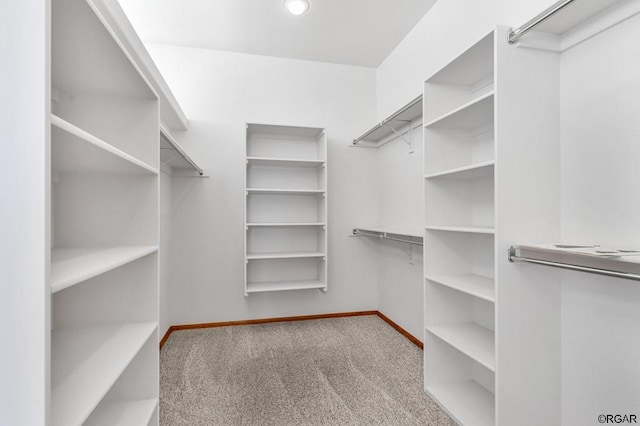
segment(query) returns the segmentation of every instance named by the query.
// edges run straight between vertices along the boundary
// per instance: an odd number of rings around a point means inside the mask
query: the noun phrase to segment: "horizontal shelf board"
[[[325,257],[327,253],[321,252],[276,252],[272,253],[251,253],[247,254],[246,258],[250,260],[269,259],[277,259],[300,258],[308,258]]]
[[[247,293],[268,292],[279,291],[313,289],[323,289],[327,287],[325,282],[314,280],[307,280],[303,281],[284,281],[262,282],[253,282],[247,283],[246,291]]]
[[[115,147],[93,135],[79,128],[63,119],[52,114],[51,118],[52,130],[52,167],[55,171],[68,172],[113,173],[144,173],[159,174],[157,169]]]
[[[317,190],[295,189],[283,189],[255,188],[247,188],[246,190],[249,195],[254,194],[282,195],[319,195],[326,194],[326,190]]]
[[[90,419],[84,424],[88,426],[117,426],[146,425],[148,424],[158,404],[158,399],[143,399],[139,400],[116,402],[110,403],[104,402],[99,405],[92,414]]]
[[[494,114],[494,92],[491,91],[459,107],[428,123],[423,127],[428,128],[455,129],[462,130],[473,130],[493,122]]]
[[[364,232],[381,233],[398,236],[401,236],[417,238],[423,238],[422,233],[418,230],[404,230],[387,228],[371,227],[358,227],[353,229],[360,230]]]
[[[297,223],[247,223],[246,226],[251,227],[285,227],[287,226],[292,227],[315,226],[326,226],[326,223],[319,222],[315,222],[307,223],[299,222]]]
[[[455,232],[466,233],[489,234],[494,234],[496,230],[492,227],[486,226],[427,226],[425,229],[429,231],[438,231]]]
[[[247,157],[247,163],[250,165],[271,166],[276,167],[305,167],[314,168],[323,166],[326,162],[322,160],[308,160],[300,159],[280,158],[258,157]]]
[[[495,161],[488,161],[484,162],[438,172],[432,173],[425,175],[425,179],[434,179],[438,178],[447,179],[473,179],[493,176],[494,172]]]
[[[145,343],[157,328],[157,322],[116,324],[56,330],[52,332],[51,350],[52,354],[52,372],[51,411],[52,425],[73,426],[82,424],[89,416],[119,377],[135,357]]]
[[[495,302],[495,290],[494,279],[475,274],[448,274],[446,275],[431,275],[424,277],[428,280],[436,283],[479,298],[491,302]]]
[[[200,174],[204,171],[187,155],[185,151],[170,133],[165,128],[161,127],[160,134],[160,160],[163,165],[167,165],[173,169],[190,170]]]
[[[51,289],[53,293],[60,291],[136,260],[155,252],[159,250],[157,246],[122,246],[120,247],[81,249],[53,249],[51,256]]]
[[[495,398],[493,394],[480,385],[473,381],[467,381],[469,382],[434,385],[426,386],[427,393],[441,405],[455,421],[466,426],[495,426]]]
[[[475,323],[464,323],[466,324],[427,326],[426,330],[490,370],[495,372],[495,343],[494,332]]]

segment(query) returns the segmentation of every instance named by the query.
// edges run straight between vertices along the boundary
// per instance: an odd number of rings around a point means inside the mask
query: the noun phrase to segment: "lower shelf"
[[[52,388],[51,401],[52,425],[69,426],[82,424],[90,415],[157,328],[157,323],[153,322],[140,323],[116,324],[57,330],[53,331],[51,348],[52,356]]]
[[[326,289],[326,285],[323,281],[309,280],[307,281],[283,281],[261,282],[255,282],[247,283],[246,293],[270,292],[277,291],[293,290],[314,289]]]
[[[490,330],[483,327],[475,323],[467,323],[465,324],[430,326],[426,328],[426,330],[490,370],[495,372],[495,348],[494,333]]]
[[[447,384],[428,386],[425,391],[458,423],[467,426],[493,426],[495,423],[495,399],[493,394],[472,380],[464,383]]]
[[[101,404],[92,414],[85,425],[92,426],[119,426],[142,425],[148,425],[151,418],[157,406],[158,399],[145,399],[143,400],[127,401]]]

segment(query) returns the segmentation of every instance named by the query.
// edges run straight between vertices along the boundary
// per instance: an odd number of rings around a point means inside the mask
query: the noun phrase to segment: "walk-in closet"
[[[0,426],[181,426],[288,425],[578,426],[639,423],[640,403],[640,0],[191,0],[21,0],[1,3],[0,156]]]

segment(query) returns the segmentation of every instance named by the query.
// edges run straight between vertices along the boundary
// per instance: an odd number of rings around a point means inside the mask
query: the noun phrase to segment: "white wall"
[[[0,425],[44,425],[48,408],[49,316],[50,292],[48,286],[46,265],[50,249],[48,231],[50,190],[47,186],[50,171],[47,166],[49,155],[49,122],[48,23],[47,1],[27,0],[18,2],[1,2],[0,49],[4,64],[0,67],[0,91],[2,98],[0,105],[0,144],[2,151],[0,158],[0,262],[0,405]]]
[[[561,88],[562,146],[562,240],[638,247],[640,242],[640,140],[640,121],[638,117],[640,109],[640,47],[637,42],[640,37],[640,15],[635,17],[562,54]],[[562,301],[562,391],[563,425],[597,424],[599,414],[640,414],[640,285],[633,281],[569,272],[563,274]]]
[[[349,141],[375,120],[375,70],[363,68],[181,47],[151,45],[149,50],[190,120],[189,132],[174,135],[211,177],[206,179],[173,176],[171,190],[172,201],[170,317],[170,324],[197,323],[320,313],[378,309],[377,272],[373,248],[361,239],[347,237],[356,224],[377,222],[378,195],[376,191],[375,152],[348,148]],[[329,137],[329,292],[305,291],[243,295],[243,239],[245,126],[247,122],[325,127]]]
[[[398,138],[376,150],[377,160],[376,164],[377,186],[379,193],[378,207],[379,211],[379,226],[396,230],[412,231],[421,235],[424,224],[423,185],[423,158],[422,125],[413,130],[414,152],[410,154],[408,145]],[[378,249],[379,310],[418,339],[423,340],[423,300],[422,296],[423,276],[423,247],[390,241],[375,241]]]

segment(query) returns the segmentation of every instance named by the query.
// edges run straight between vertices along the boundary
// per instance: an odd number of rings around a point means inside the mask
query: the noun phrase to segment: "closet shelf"
[[[425,277],[428,280],[453,289],[473,296],[490,302],[495,302],[495,292],[494,279],[475,274],[448,274],[446,275],[429,275]]]
[[[398,242],[402,242],[415,245],[423,246],[423,237],[420,233],[413,231],[402,231],[383,228],[366,227],[364,228],[354,228],[351,233],[356,236],[360,235],[365,236],[389,240]]]
[[[439,403],[457,423],[467,426],[495,426],[495,398],[493,394],[480,385],[473,381],[469,381],[461,383],[454,383],[426,386],[426,392]]]
[[[249,227],[309,227],[322,226],[326,226],[326,223],[317,222],[305,223],[303,222],[295,223],[247,223],[246,226]]]
[[[160,129],[160,155],[162,164],[167,165],[173,169],[180,169],[193,170],[200,176],[204,176],[204,171],[188,156],[184,150],[173,137],[168,130],[161,126]]]
[[[465,130],[474,130],[493,122],[494,114],[494,91],[491,91],[439,117],[424,125],[425,128]]]
[[[157,322],[118,324],[53,330],[51,347],[52,357],[52,391],[51,400],[52,426],[73,426],[82,424],[89,416],[157,328]]]
[[[432,231],[437,231],[454,232],[465,233],[488,234],[494,234],[496,230],[492,227],[488,226],[479,226],[473,225],[475,226],[427,226],[425,230]]]
[[[495,161],[485,161],[487,162],[478,163],[467,166],[446,170],[425,175],[425,179],[434,179],[438,178],[455,179],[475,179],[493,176]]]
[[[312,289],[325,289],[327,285],[323,282],[318,280],[306,280],[302,281],[282,281],[260,282],[247,282],[246,293],[270,292],[275,291],[297,290]]]
[[[391,136],[401,128],[422,116],[422,104],[423,96],[422,94],[417,97],[382,121],[373,126],[372,128],[353,140],[351,145],[355,146],[360,142],[364,141],[369,142],[378,143]],[[375,144],[370,146],[377,147]]]
[[[122,246],[120,247],[81,249],[53,249],[51,255],[51,291],[55,293],[114,269],[158,251],[158,246]]]
[[[549,245],[517,245],[509,248],[509,262],[524,262],[553,267],[608,276],[640,281],[640,255],[629,255],[630,252],[623,251],[611,256],[593,254],[589,254],[585,251],[581,253],[579,249],[575,250]]]
[[[490,330],[475,323],[467,323],[465,324],[448,325],[428,326],[426,330],[474,360],[488,369],[495,372],[495,344],[494,333]]]
[[[142,161],[126,153],[106,142],[57,116],[52,114],[51,118],[52,130],[52,145],[56,149],[52,149],[52,167],[54,171],[69,172],[114,173],[145,173],[158,174],[158,170]]]
[[[321,160],[308,160],[302,159],[280,158],[254,157],[247,157],[247,164],[251,165],[260,166],[287,167],[303,167],[314,168],[321,167],[325,165],[325,161]]]
[[[327,253],[321,252],[276,252],[272,253],[251,253],[247,254],[246,259],[251,260],[274,259],[283,259],[306,258],[318,258],[325,257]]]
[[[85,424],[88,426],[118,426],[145,425],[149,424],[151,418],[156,409],[158,403],[158,399],[143,399],[137,400],[110,403],[104,402],[99,405]]]
[[[281,195],[321,195],[326,194],[326,190],[317,190],[295,189],[285,189],[253,188],[247,188],[246,190],[248,195],[255,194]]]

